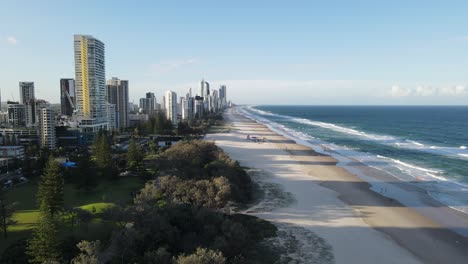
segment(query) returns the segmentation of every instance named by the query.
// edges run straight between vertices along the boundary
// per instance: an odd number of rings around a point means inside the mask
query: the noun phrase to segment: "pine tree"
[[[88,192],[96,186],[96,174],[95,165],[91,159],[89,154],[87,150],[84,150],[79,156],[77,160],[76,176],[74,180],[77,184],[78,188],[84,188]]]
[[[7,238],[7,231],[8,225],[9,225],[13,222],[11,218],[14,212],[14,206],[16,206],[12,203],[9,203],[0,193],[0,222],[4,236],[4,238]]]
[[[139,166],[142,160],[143,160],[143,156],[141,148],[137,145],[133,139],[131,139],[129,143],[127,155],[127,163],[130,170],[136,170]]]
[[[59,261],[60,259],[59,246],[60,244],[58,236],[57,223],[53,217],[45,213],[41,213],[41,217],[30,239],[28,240],[28,244],[26,253],[29,257],[29,263],[43,263],[51,261]]]
[[[54,160],[53,156],[50,156],[40,183],[38,188],[37,199],[39,206],[41,212],[48,215],[53,216],[62,209],[63,205],[64,185],[64,181],[62,176],[60,172],[60,165]]]
[[[114,171],[113,166],[112,159],[111,148],[106,135],[102,133],[98,135],[93,145],[94,158],[100,174],[101,176],[105,176],[109,178],[114,178],[113,171]]]

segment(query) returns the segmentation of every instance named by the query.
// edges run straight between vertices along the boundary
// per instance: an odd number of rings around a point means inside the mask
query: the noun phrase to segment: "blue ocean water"
[[[331,154],[335,153],[383,170],[402,180],[407,181],[429,182],[428,192],[435,198],[459,210],[468,212],[468,107],[464,106],[257,106],[244,108],[245,113],[264,123],[270,124],[277,129],[291,136],[315,145],[319,145]]]

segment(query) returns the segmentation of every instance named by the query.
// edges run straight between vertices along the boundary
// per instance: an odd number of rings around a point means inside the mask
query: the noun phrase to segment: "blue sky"
[[[190,87],[196,90],[202,77],[216,87],[223,83],[228,84],[228,95],[234,102],[252,104],[468,104],[468,1],[210,1],[42,1],[0,0],[0,87],[3,99],[18,99],[18,81],[32,81],[36,82],[36,96],[54,102],[59,102],[59,78],[74,77],[73,54],[73,34],[91,34],[106,44],[106,78],[117,77],[130,80],[130,98],[136,102],[148,91],[155,92],[159,99],[167,89],[183,94]]]

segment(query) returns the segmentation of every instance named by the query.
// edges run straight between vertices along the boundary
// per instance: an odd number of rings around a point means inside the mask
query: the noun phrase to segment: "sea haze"
[[[464,106],[257,106],[243,108],[244,113],[257,120],[267,124],[279,132],[303,142],[311,144],[314,149],[336,157],[341,161],[340,156],[357,160],[372,167],[383,170],[404,181],[422,182],[429,194],[440,201],[454,208],[468,213],[468,107]]]

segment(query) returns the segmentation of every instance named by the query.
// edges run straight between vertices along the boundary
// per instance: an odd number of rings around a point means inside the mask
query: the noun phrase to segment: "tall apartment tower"
[[[68,116],[72,116],[73,112],[75,109],[76,102],[75,89],[75,80],[73,79],[60,79],[61,104],[61,114],[64,115]]]
[[[40,130],[39,134],[40,138],[40,145],[41,147],[45,147],[49,149],[55,149],[56,145],[56,144],[55,121],[53,112],[50,108],[46,107],[45,107],[38,109],[39,115],[39,124]]]
[[[120,80],[114,76],[113,78],[107,81],[107,102],[115,105],[116,116],[115,117],[116,121],[116,125],[115,125],[117,129],[123,128],[127,128],[129,125],[129,110],[130,112],[129,105],[129,84],[128,80]]]
[[[8,110],[7,108],[8,116],[8,123],[14,127],[24,127],[26,124],[26,114],[25,105],[17,102],[13,102],[9,101],[7,102],[8,106]]]
[[[165,94],[165,104],[166,118],[172,122],[173,124],[177,124],[177,95],[175,92],[171,91],[167,91]]]
[[[149,101],[149,114],[151,114],[152,115],[156,113],[157,103],[156,98],[154,93],[148,92],[147,94],[146,92],[146,97]]]
[[[117,121],[116,117],[117,115],[116,106],[115,104],[107,103],[107,115],[108,125],[107,129],[111,131],[113,131],[117,130]]]
[[[107,123],[107,106],[106,108],[107,95],[105,73],[105,52],[104,43],[97,39],[89,35],[74,35],[75,80],[76,104],[77,114],[81,120],[80,126],[85,133],[95,133],[102,129],[106,129]]]
[[[221,85],[219,91],[219,100],[220,108],[222,109],[226,107],[227,105],[227,94],[226,85]]]
[[[20,104],[26,105],[25,106],[25,118],[26,126],[34,126],[36,122],[35,117],[35,110],[34,105],[35,95],[34,82],[20,82],[19,84],[20,96]]]

